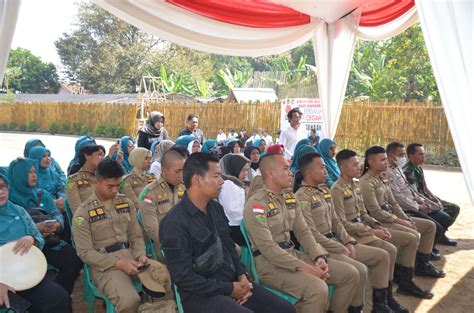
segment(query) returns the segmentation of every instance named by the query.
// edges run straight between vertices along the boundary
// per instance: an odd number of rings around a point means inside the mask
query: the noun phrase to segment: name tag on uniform
[[[119,204],[115,205],[115,209],[119,215],[120,214],[129,213],[130,211],[130,205],[127,203],[121,203],[123,204]]]
[[[99,208],[92,209],[88,211],[89,218],[89,222],[92,223],[102,220],[105,220],[107,217],[104,210],[104,207],[97,207]]]
[[[316,209],[321,207],[322,206],[322,202],[318,201],[314,202],[311,204],[311,209]]]
[[[162,205],[170,202],[171,201],[167,198],[165,199],[159,200],[157,201],[157,205]]]
[[[268,218],[275,216],[279,214],[280,214],[280,209],[274,209],[276,208],[272,209],[268,211],[267,210],[267,214],[266,212]]]

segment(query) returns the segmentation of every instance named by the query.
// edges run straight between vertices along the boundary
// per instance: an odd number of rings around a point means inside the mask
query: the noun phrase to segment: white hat
[[[47,262],[45,257],[41,250],[34,246],[29,249],[28,253],[21,255],[19,253],[15,254],[13,251],[16,241],[10,242],[0,247],[0,281],[5,284],[9,285],[17,291],[27,290],[35,286],[43,280],[47,270]]]

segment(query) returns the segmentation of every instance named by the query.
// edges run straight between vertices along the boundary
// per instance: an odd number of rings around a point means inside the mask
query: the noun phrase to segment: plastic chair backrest
[[[137,219],[141,227],[145,237],[146,250],[146,254],[149,255],[151,255],[153,259],[158,260],[154,245],[152,239],[149,237],[144,229],[143,221],[142,218],[141,211],[139,210],[136,215],[137,217]]]
[[[243,236],[245,240],[247,248],[249,252],[249,256],[251,269],[253,277],[255,283],[260,283],[257,271],[256,272],[256,267],[253,255],[253,252],[252,247],[248,238],[248,234],[243,220],[240,225],[240,229]]]

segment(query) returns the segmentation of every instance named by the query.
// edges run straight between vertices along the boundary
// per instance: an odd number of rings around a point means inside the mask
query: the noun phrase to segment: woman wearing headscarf
[[[75,154],[73,158],[70,162],[67,171],[68,175],[70,175],[71,171],[74,166],[78,166],[79,162],[79,160],[78,155],[81,148],[86,145],[91,144],[96,144],[96,140],[89,136],[80,136],[76,142],[75,147]]]
[[[62,213],[66,226],[61,234],[61,238],[68,242],[70,242],[71,237],[69,220],[66,213],[64,204],[66,196],[65,185],[51,166],[51,155],[49,150],[42,146],[36,146],[31,149],[29,153],[29,158],[36,161],[37,171],[37,187],[46,191],[54,198],[54,204]]]
[[[197,152],[201,152],[201,145],[199,141],[197,140],[195,140],[190,142],[189,141],[187,149],[190,154],[197,153]]]
[[[266,143],[264,139],[258,138],[253,142],[253,146],[259,148],[260,154],[260,156],[263,156],[265,153],[266,147]]]
[[[219,195],[219,201],[223,207],[225,214],[228,218],[231,231],[230,235],[234,242],[241,246],[245,246],[245,241],[240,231],[240,227],[243,217],[243,211],[245,203],[247,183],[247,175],[250,168],[250,160],[244,156],[237,154],[227,154],[220,160],[219,164],[221,172],[221,175],[224,180],[221,191]]]
[[[302,140],[298,141],[295,147],[295,151],[294,149],[295,153],[301,146],[306,145],[310,145],[311,147],[311,141],[308,139],[300,139]]]
[[[55,200],[60,200],[58,201],[62,203],[57,205],[58,207],[62,207],[65,197],[65,185],[62,181],[59,176],[51,166],[52,162],[51,154],[49,150],[42,146],[36,146],[31,149],[29,153],[29,158],[37,161],[38,169],[37,175],[38,177],[37,187],[43,189],[47,191],[52,195]]]
[[[168,131],[164,128],[165,116],[160,112],[154,111],[150,112],[147,120],[144,126],[140,129],[138,133],[137,144],[138,147],[143,147],[150,150],[152,143],[157,141],[160,142],[169,138]]]
[[[24,156],[26,158],[28,158],[30,150],[34,147],[37,146],[41,146],[45,147],[41,140],[34,138],[29,140],[28,140],[26,144],[25,143]],[[64,172],[57,161],[53,158],[51,158],[51,165],[54,169],[55,171],[63,182],[64,184],[67,182],[67,178]]]
[[[313,146],[309,145],[300,145],[298,149],[296,150],[295,151],[290,168],[290,169],[294,175],[299,169],[300,165],[299,161],[302,156],[307,153],[312,153],[317,152],[315,148]]]
[[[209,153],[211,149],[216,147],[218,143],[217,144],[217,140],[213,139],[207,139],[202,146],[201,151],[201,152],[208,153]]]
[[[161,162],[164,154],[176,144],[173,141],[169,140],[164,140],[160,142],[159,143],[155,141],[152,145],[152,164],[150,168],[150,173],[154,175],[156,179],[160,179],[159,178],[161,174]]]
[[[44,239],[30,216],[24,209],[24,208],[9,201],[9,181],[5,175],[0,175],[0,246],[15,241],[17,242],[13,248],[14,253],[22,255],[28,252],[33,245],[35,245],[42,250],[44,244]],[[27,290],[21,291],[16,291],[15,294],[32,305],[28,308],[29,312],[46,312],[59,313],[63,312],[67,313],[72,312],[71,299],[62,287],[48,279],[44,278],[39,284]],[[9,298],[8,290],[14,290],[9,286],[0,281],[0,307],[8,307],[6,300],[11,303],[12,299]],[[24,273],[25,277],[30,273]]]
[[[154,175],[147,173],[152,163],[152,153],[148,150],[144,148],[139,147],[134,149],[130,154],[129,161],[133,168],[130,173],[123,178],[122,183],[120,188],[122,193],[124,193],[134,204],[137,211],[139,208],[138,206],[139,202],[138,197],[145,187],[147,185],[151,183],[156,179]]]
[[[259,169],[260,151],[258,147],[252,145],[247,147],[246,147],[244,151],[244,156],[247,158],[251,161],[250,168],[247,178],[249,182],[252,182],[253,178],[258,175],[259,175]]]
[[[240,143],[238,140],[235,140],[228,142],[227,145],[230,149],[231,153],[240,154],[241,154],[241,150]]]
[[[121,160],[121,165],[124,170],[124,171],[127,175],[132,170],[132,166],[129,162],[129,157],[130,153],[134,150],[135,146],[135,141],[132,137],[128,136],[124,136],[119,139],[119,142],[120,150],[111,158],[118,161],[119,163]]]
[[[36,225],[45,240],[45,244],[43,251],[48,262],[59,270],[55,281],[64,288],[68,294],[72,294],[74,283],[78,276],[82,267],[82,263],[72,246],[64,241],[59,239],[59,235],[64,229],[64,221],[63,216],[54,204],[53,199],[47,191],[36,187],[37,179],[35,161],[30,159],[17,159],[10,163],[8,171],[8,177],[11,183],[10,190],[10,201],[26,209],[32,218],[37,220]],[[44,218],[48,219],[45,221],[38,221]]]
[[[94,191],[94,183],[93,181],[98,165],[104,157],[105,153],[105,149],[102,145],[90,144],[81,148],[79,152],[79,165],[80,167],[78,171],[68,177],[68,182],[66,186],[66,194],[69,207],[72,214],[74,214],[81,204],[83,202],[89,198]],[[69,218],[73,218],[71,214]]]
[[[197,140],[195,136],[193,135],[182,135],[184,136],[179,136],[176,140],[176,144],[177,146],[181,146],[187,149],[190,142],[193,141]]]
[[[324,161],[328,173],[328,177],[326,181],[326,185],[330,188],[333,184],[340,176],[340,170],[335,159],[336,151],[336,144],[333,140],[327,139],[323,139],[319,144],[317,148],[317,152],[321,155]]]

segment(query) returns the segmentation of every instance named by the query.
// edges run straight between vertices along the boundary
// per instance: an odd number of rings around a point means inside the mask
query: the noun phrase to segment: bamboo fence
[[[339,148],[351,148],[361,153],[368,147],[375,144],[384,145],[395,140],[407,144],[411,142],[420,142],[429,148],[432,153],[442,155],[455,149],[442,106],[417,102],[406,103],[400,102],[354,102],[346,101],[343,106],[340,120],[335,138]],[[186,125],[186,117],[192,113],[199,117],[199,126],[204,132],[207,138],[215,138],[217,129],[222,128],[226,133],[232,128],[239,129],[244,126],[249,133],[254,129],[261,130],[266,129],[274,138],[280,127],[280,103],[252,103],[240,104],[233,102],[222,103],[157,103],[149,105],[149,110],[161,111],[165,116],[165,126],[173,139]],[[98,126],[107,127],[122,127],[127,134],[136,134],[137,104],[75,103],[40,103],[30,102],[25,103],[0,104],[0,124],[26,125],[34,121],[41,130],[48,130],[52,123],[59,125],[66,123],[85,126],[93,132]]]

